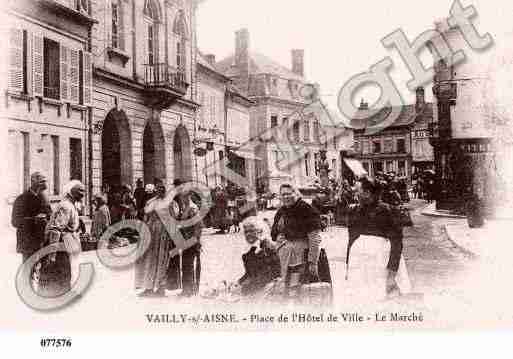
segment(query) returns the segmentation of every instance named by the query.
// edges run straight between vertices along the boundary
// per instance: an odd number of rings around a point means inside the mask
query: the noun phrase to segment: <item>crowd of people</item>
[[[402,251],[402,227],[409,225],[405,218],[410,216],[399,206],[409,199],[401,181],[391,174],[379,175],[375,178],[364,177],[350,183],[348,179],[323,189],[310,205],[303,199],[299,190],[291,183],[283,183],[279,190],[280,206],[272,222],[267,223],[256,216],[256,202],[252,211],[243,214],[239,209],[247,202],[244,191],[237,187],[217,188],[212,191],[212,205],[206,217],[187,226],[177,227],[185,240],[192,244],[174,254],[175,242],[171,237],[176,229],[170,229],[157,211],[164,207],[175,220],[182,221],[196,217],[201,204],[191,191],[180,191],[170,204],[166,199],[166,186],[162,180],[156,178],[154,183],[144,185],[142,180],[138,180],[134,192],[128,185],[115,190],[105,186],[103,192],[94,196],[95,209],[92,218],[91,237],[98,240],[110,225],[125,219],[139,219],[145,221],[150,231],[149,246],[136,263],[135,288],[140,296],[164,296],[166,290],[181,289],[181,297],[198,295],[201,272],[201,238],[203,226],[211,226],[223,233],[235,222],[242,223],[245,238],[250,248],[241,258],[245,269],[245,274],[227,289],[245,295],[253,295],[267,291],[270,284],[281,296],[298,298],[302,296],[304,286],[320,283],[328,284],[322,288],[331,288],[331,277],[327,254],[321,243],[321,232],[324,228],[323,218],[328,212],[348,228],[349,240],[345,263],[349,265],[350,249],[359,237],[369,235],[385,238],[390,244],[386,290],[387,294],[401,292],[395,280],[399,268]],[[79,215],[80,205],[85,193],[85,186],[79,181],[73,180],[66,186],[63,198],[52,211],[46,193],[46,178],[39,172],[31,176],[31,188],[17,198],[13,208],[12,223],[17,229],[17,248],[24,262],[39,249],[50,244],[63,243],[67,250],[46,255],[36,267],[40,290],[56,295],[67,292],[71,285],[71,257],[80,245],[80,233],[85,230]],[[186,183],[176,179],[173,184],[177,188]],[[320,291],[329,297],[330,289]],[[127,233],[115,234],[120,238]]]

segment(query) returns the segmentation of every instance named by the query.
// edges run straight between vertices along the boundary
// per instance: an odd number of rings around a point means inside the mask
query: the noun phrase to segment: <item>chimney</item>
[[[418,87],[416,90],[416,102],[415,107],[417,111],[418,111],[424,108],[425,104],[425,95],[424,88],[422,87]]]
[[[239,74],[239,78],[236,84],[243,92],[247,92],[249,89],[249,71],[250,53],[249,55],[250,44],[249,31],[245,28],[239,30],[235,32],[236,37],[235,46],[235,56],[234,65],[238,70]]]
[[[292,72],[302,77],[304,77],[304,50],[302,49],[293,49],[292,51],[291,49],[292,59]]]
[[[368,110],[369,108],[368,103],[366,102],[364,102],[363,98],[362,98],[358,109],[361,110]]]
[[[249,31],[245,28],[240,30],[236,31],[235,56],[235,64],[241,71],[249,73],[249,50],[250,46],[249,39]]]
[[[208,54],[204,55],[204,56],[206,60],[209,64],[214,66],[216,62],[216,59],[214,54]]]

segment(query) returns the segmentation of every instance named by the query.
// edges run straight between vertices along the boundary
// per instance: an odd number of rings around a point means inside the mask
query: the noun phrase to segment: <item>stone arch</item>
[[[181,10],[177,12],[174,22],[173,27],[173,33],[177,35],[181,36],[185,38],[189,38],[189,34],[186,17],[183,11],[184,10]]]
[[[107,115],[104,122],[101,137],[102,167],[102,185],[108,184],[112,188],[118,187],[125,184],[130,184],[133,182],[132,175],[132,139],[129,121],[124,112],[113,109]]]
[[[143,11],[144,15],[149,17],[156,21],[161,22],[163,18],[161,6],[159,1],[157,0],[145,0]]]
[[[154,183],[154,179],[157,178],[161,179],[165,181],[166,177],[166,151],[164,134],[160,122],[156,119],[150,118],[145,125],[143,133],[142,147],[143,173],[144,183]]]
[[[185,126],[179,124],[174,131],[173,141],[173,145],[174,179],[179,179],[187,181],[191,181],[193,179],[192,168],[192,153],[191,142],[190,137],[187,130]]]

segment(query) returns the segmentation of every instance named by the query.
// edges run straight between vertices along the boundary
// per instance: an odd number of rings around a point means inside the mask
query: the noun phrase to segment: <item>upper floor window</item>
[[[123,22],[122,1],[113,0],[111,7],[112,17],[111,32],[111,46],[118,49],[123,50],[125,49],[124,41],[123,26]]]
[[[159,13],[159,9],[157,3],[153,0],[146,0],[144,7],[144,14],[146,18],[147,36],[147,61],[149,65],[153,65],[157,63],[158,55],[158,31]]]
[[[55,40],[42,36],[38,33],[31,33],[27,30],[12,28],[10,32],[8,41],[9,53],[9,60],[8,79],[9,91],[21,93],[28,93],[36,97],[44,97],[74,104],[91,105],[92,93],[92,64],[91,53],[70,47]]]
[[[274,115],[272,116],[271,117],[271,128],[279,126],[278,125],[278,117]]]
[[[310,140],[310,125],[308,121],[305,121],[304,124],[304,141],[309,142]]]
[[[374,141],[373,144],[373,153],[381,153],[381,142],[379,141]]]
[[[173,32],[175,36],[176,42],[176,68],[183,70],[186,68],[186,52],[187,30],[187,26],[184,14],[181,10],[177,15],[174,24],[173,28]]]
[[[397,142],[397,152],[401,153],[405,153],[406,151],[405,143],[405,139],[398,139]]]
[[[320,129],[319,122],[317,121],[314,122],[313,132],[314,140],[318,142],[320,141]]]
[[[300,125],[298,121],[295,121],[293,125],[293,135],[294,141],[299,142],[300,138]]]

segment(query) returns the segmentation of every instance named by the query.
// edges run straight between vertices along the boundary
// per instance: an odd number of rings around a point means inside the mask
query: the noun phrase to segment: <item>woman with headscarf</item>
[[[145,221],[151,234],[150,238],[143,238],[140,240],[149,240],[149,246],[136,263],[135,270],[135,286],[136,290],[143,289],[137,296],[165,296],[165,292],[167,276],[167,271],[170,259],[171,239],[165,224],[160,217],[159,212],[164,211],[163,215],[172,214],[171,203],[166,202],[166,189],[162,180],[156,180],[155,183],[156,196],[148,200],[144,208],[145,216]]]
[[[93,238],[97,241],[99,240],[106,229],[110,226],[111,222],[110,214],[109,209],[107,205],[107,200],[105,196],[101,194],[97,194],[95,197],[95,211],[93,217],[91,230],[91,234]]]
[[[282,205],[275,215],[271,234],[272,238],[281,243],[278,252],[281,264],[281,276],[284,280],[286,293],[298,296],[302,285],[314,282],[324,282],[331,283],[331,276],[327,259],[324,249],[321,250],[321,220],[319,212],[301,198],[300,193],[292,183],[285,183],[280,186],[280,193]]]
[[[45,233],[45,245],[48,245],[62,242],[66,245],[67,252],[62,251],[50,254],[45,259],[45,264],[42,266],[40,274],[40,291],[51,296],[59,296],[67,292],[71,289],[71,264],[70,255],[80,251],[79,226],[79,215],[77,210],[76,203],[81,201],[85,194],[85,187],[79,180],[73,180],[64,187],[64,197],[57,206],[50,219],[47,225]]]

